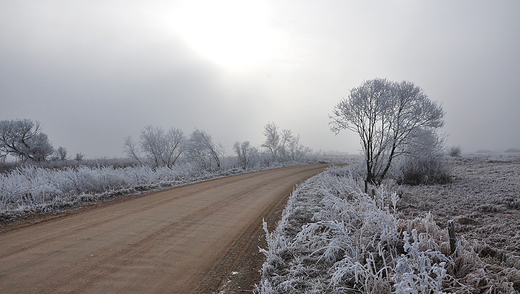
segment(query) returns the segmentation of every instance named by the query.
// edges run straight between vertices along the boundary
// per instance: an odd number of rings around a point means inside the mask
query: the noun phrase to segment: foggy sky
[[[360,147],[357,134],[345,131],[336,136],[329,130],[329,115],[336,104],[365,80],[382,77],[394,81],[408,80],[421,87],[432,100],[440,102],[446,112],[445,125],[441,132],[448,135],[447,146],[459,145],[468,152],[484,149],[502,151],[510,147],[520,148],[520,1],[245,1],[231,0],[209,1],[18,1],[0,1],[0,120],[28,118],[39,122],[55,148],[63,145],[71,155],[81,152],[88,158],[123,156],[124,137],[131,135],[136,139],[144,126],[178,127],[188,134],[196,128],[203,130],[222,143],[230,154],[233,142],[248,140],[257,147],[263,142],[263,126],[270,121],[301,136],[301,143],[315,150],[335,150],[358,154]]]

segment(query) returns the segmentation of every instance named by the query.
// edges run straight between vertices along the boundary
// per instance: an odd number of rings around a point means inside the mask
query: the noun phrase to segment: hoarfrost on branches
[[[171,169],[175,164],[183,151],[182,145],[185,140],[183,132],[179,129],[175,128],[171,128],[167,131],[165,131],[160,127],[154,127],[150,125],[144,128],[141,132],[139,146],[134,142],[130,136],[125,138],[125,153],[131,158],[137,161],[141,164],[145,163],[140,153],[143,152],[148,162],[154,167],[165,166]]]
[[[331,130],[337,134],[344,128],[359,134],[363,153],[365,157],[366,174],[365,181],[365,193],[369,184],[380,184],[390,169],[393,159],[403,153],[407,144],[423,130],[430,131],[442,127],[444,123],[443,119],[444,113],[441,106],[429,99],[422,89],[410,82],[404,81],[400,83],[389,81],[385,79],[374,79],[365,82],[358,87],[351,89],[349,96],[336,105],[330,118]]]
[[[270,156],[272,161],[288,162],[289,161],[297,161],[301,160],[311,153],[311,149],[306,147],[301,144],[299,135],[293,135],[292,131],[287,129],[280,131],[278,126],[274,123],[269,123],[264,126],[265,141],[262,145]]]

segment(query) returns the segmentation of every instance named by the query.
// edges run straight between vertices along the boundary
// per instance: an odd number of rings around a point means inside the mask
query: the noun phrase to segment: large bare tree
[[[331,130],[337,134],[344,129],[355,132],[359,135],[365,159],[366,170],[365,191],[368,184],[379,185],[386,175],[394,158],[407,151],[406,144],[417,140],[417,134],[425,134],[420,130],[434,130],[443,126],[444,111],[440,105],[430,100],[422,89],[407,81],[399,82],[392,82],[385,79],[374,79],[363,82],[359,87],[351,89],[349,96],[338,103],[333,110],[333,114],[329,115]]]

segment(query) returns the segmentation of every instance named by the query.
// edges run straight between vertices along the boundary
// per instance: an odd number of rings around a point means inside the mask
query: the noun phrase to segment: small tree
[[[171,168],[174,166],[177,160],[183,152],[182,145],[184,141],[184,135],[182,131],[176,128],[172,128],[165,132],[162,128],[149,125],[144,128],[141,132],[139,146],[134,142],[130,136],[125,138],[125,153],[130,157],[142,164],[145,162],[141,159],[141,151],[153,167],[164,166]]]
[[[239,164],[245,169],[254,165],[254,158],[258,156],[258,152],[256,148],[252,146],[250,146],[250,141],[246,141],[241,143],[236,141],[233,147],[234,150],[237,155]]]
[[[56,148],[56,159],[59,160],[63,161],[67,159],[67,152],[66,148],[60,146],[57,150]]]
[[[308,148],[300,144],[300,135],[294,136],[291,130],[285,129],[280,132],[278,126],[273,123],[268,123],[264,128],[265,141],[262,145],[267,151],[273,161],[278,160],[282,162],[300,160],[312,151]]]
[[[75,160],[78,161],[78,162],[83,160],[84,156],[84,154],[80,153],[76,153]]]
[[[214,143],[211,136],[205,132],[197,129],[195,129],[190,135],[190,136],[186,143],[186,157],[191,161],[197,165],[200,170],[204,170],[215,167],[220,169],[221,165],[221,159],[223,152],[223,147],[218,143]]]
[[[262,147],[265,147],[270,155],[273,161],[277,160],[280,143],[280,136],[278,130],[278,126],[273,122],[272,122],[265,125],[264,128],[265,141],[262,145]]]
[[[394,158],[406,150],[405,146],[420,129],[429,130],[434,130],[443,126],[444,111],[441,106],[429,99],[422,89],[409,82],[404,81],[400,83],[389,81],[385,79],[374,79],[365,82],[358,87],[351,90],[349,96],[336,105],[330,118],[331,130],[337,134],[343,129],[347,129],[356,132],[360,137],[366,167],[365,190],[369,189],[367,184],[374,184],[379,185],[386,175]]]
[[[298,161],[302,160],[306,157],[311,153],[312,153],[312,149],[308,147],[303,146],[300,142],[300,137],[299,135],[293,136],[292,133],[288,140],[286,140],[284,145],[283,146],[284,152],[286,155],[287,160]]]
[[[47,135],[41,132],[40,124],[27,119],[22,120],[8,120],[0,121],[0,157],[4,158],[8,155],[12,155],[19,158],[23,162],[29,160],[39,162],[44,161],[54,153],[54,149],[50,143]]]

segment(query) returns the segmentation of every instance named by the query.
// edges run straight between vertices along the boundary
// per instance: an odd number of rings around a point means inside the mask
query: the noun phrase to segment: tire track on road
[[[201,185],[199,189],[185,193],[183,191],[185,187],[196,184],[185,185],[185,186],[176,187],[164,191],[156,192],[154,193],[165,193],[172,190],[177,190],[182,191],[182,193],[176,194],[161,201],[155,201],[152,203],[145,203],[144,205],[129,211],[122,212],[118,214],[107,216],[101,219],[95,219],[87,220],[72,228],[68,227],[66,229],[55,231],[51,234],[29,240],[21,247],[14,248],[10,250],[3,248],[2,252],[0,252],[0,259],[32,249],[36,246],[58,239],[68,236],[81,233],[82,231],[89,230],[108,223],[116,221],[120,221],[125,218],[136,213],[143,213],[154,208],[168,204],[184,198],[188,198],[196,194],[215,189],[215,187],[208,185]],[[221,178],[227,180],[218,187],[224,187],[228,185],[232,185],[242,181],[246,181],[255,176],[255,173],[251,173],[224,178]],[[126,200],[128,201],[134,201],[141,200],[149,195],[149,194],[136,198]],[[46,225],[50,222],[60,220],[58,219],[39,224],[31,227]],[[80,211],[74,215],[77,216],[87,212],[85,211]],[[216,180],[209,180],[201,183],[206,184]],[[101,209],[109,209],[110,206],[98,208]]]

